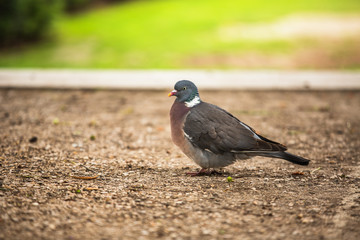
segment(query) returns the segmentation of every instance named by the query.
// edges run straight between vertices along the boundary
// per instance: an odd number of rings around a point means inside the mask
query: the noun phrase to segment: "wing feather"
[[[250,151],[285,151],[286,147],[276,142],[270,140],[255,133],[255,131],[251,128],[226,111],[214,105],[202,102],[191,109],[185,120],[184,127],[184,131],[191,143],[202,149],[207,149],[215,153]]]

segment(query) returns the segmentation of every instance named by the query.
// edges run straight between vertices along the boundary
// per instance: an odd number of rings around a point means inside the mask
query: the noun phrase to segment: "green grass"
[[[221,1],[209,0],[188,1],[184,0],[158,1],[138,1],[110,6],[74,16],[63,16],[56,21],[54,31],[56,38],[52,41],[15,50],[4,50],[0,52],[0,67],[72,68],[124,68],[128,69],[147,68],[179,68],[206,67],[232,68],[232,64],[221,63],[221,57],[238,56],[245,53],[257,52],[265,56],[291,54],[298,49],[308,46],[309,42],[277,40],[252,42],[247,40],[242,40],[227,42],[222,40],[219,29],[243,22],[270,22],[290,14],[306,12],[317,13],[356,14],[360,13],[360,0],[308,0],[298,1],[272,0],[256,0],[252,1],[226,0]],[[206,60],[204,64],[194,64],[193,58],[199,57]],[[222,56],[213,63],[206,63],[207,58],[216,58]]]

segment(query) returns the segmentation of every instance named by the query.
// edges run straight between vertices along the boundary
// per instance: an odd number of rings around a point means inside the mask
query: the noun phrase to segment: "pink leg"
[[[195,176],[200,176],[207,175],[208,173],[208,169],[204,168],[203,168],[198,172],[187,172],[186,174],[194,177]]]

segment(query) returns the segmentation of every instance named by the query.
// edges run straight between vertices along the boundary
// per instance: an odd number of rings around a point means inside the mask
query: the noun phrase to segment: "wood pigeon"
[[[214,105],[201,101],[197,87],[193,82],[186,80],[181,80],[176,83],[173,90],[167,96],[177,96],[170,110],[171,134],[173,142],[191,159],[202,168],[198,173],[188,173],[191,175],[200,175],[208,173],[210,168],[219,168],[227,166],[233,163],[237,160],[247,159],[255,156],[259,156],[284,159],[293,163],[303,165],[308,165],[310,160],[286,152],[287,147],[281,144],[266,138],[258,134],[249,126],[239,120],[230,113]]]

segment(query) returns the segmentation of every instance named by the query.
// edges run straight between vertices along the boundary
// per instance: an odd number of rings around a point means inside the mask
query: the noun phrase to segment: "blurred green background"
[[[360,0],[308,0],[296,1],[274,0],[255,0],[251,1],[233,0],[199,0],[195,1],[183,0],[153,1],[85,0],[0,0],[0,68],[82,68],[127,69],[214,69],[360,69]]]

